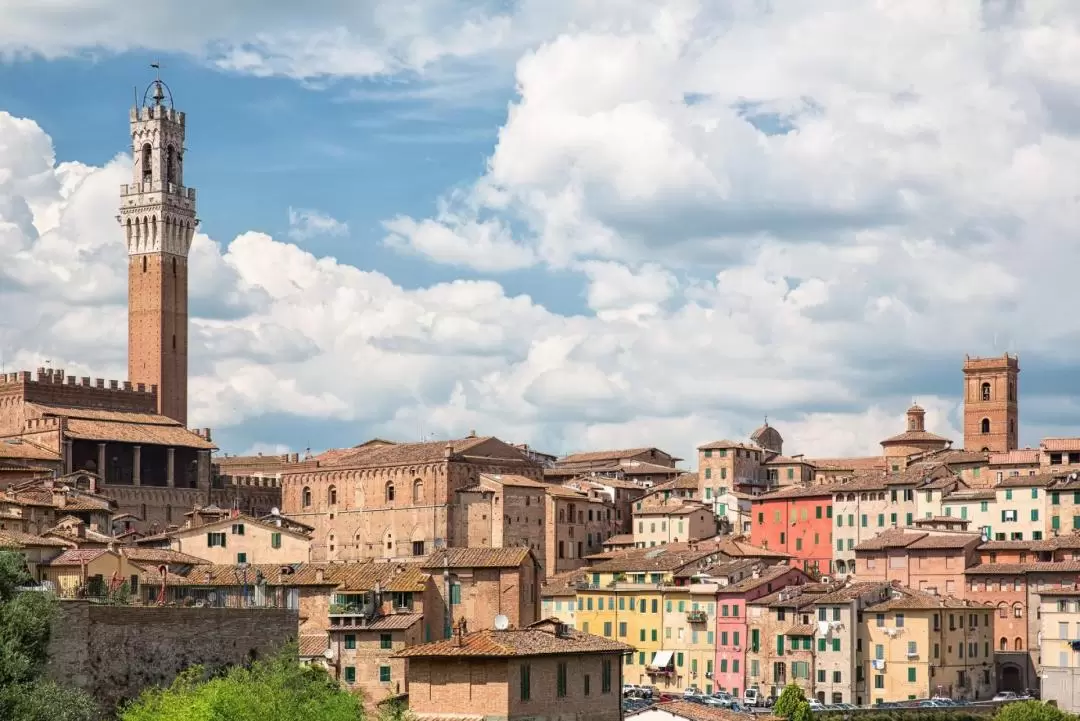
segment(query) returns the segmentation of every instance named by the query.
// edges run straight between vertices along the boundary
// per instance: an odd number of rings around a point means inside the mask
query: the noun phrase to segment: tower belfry
[[[195,213],[195,190],[185,186],[183,174],[185,126],[185,114],[174,109],[169,87],[158,77],[144,91],[141,105],[130,110],[130,130],[134,162],[132,183],[122,186],[119,220],[123,228],[129,256],[129,290],[128,375],[131,382],[157,385],[159,413],[185,424],[187,409],[188,299],[188,255],[197,220]]]

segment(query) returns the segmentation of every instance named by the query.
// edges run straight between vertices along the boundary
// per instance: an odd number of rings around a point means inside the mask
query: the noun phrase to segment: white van
[[[744,691],[743,704],[748,707],[754,707],[758,705],[760,700],[759,691],[757,688],[749,688]]]

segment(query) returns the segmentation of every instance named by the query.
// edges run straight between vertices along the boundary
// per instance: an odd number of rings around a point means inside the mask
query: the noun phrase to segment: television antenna
[[[494,626],[495,630],[503,631],[509,629],[509,620],[507,616],[503,614],[499,614],[495,616],[494,622]]]

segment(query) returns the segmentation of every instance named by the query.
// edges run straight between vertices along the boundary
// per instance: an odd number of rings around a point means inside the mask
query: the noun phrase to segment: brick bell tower
[[[184,186],[183,174],[185,114],[174,109],[171,91],[159,77],[144,92],[141,106],[130,110],[130,129],[134,161],[132,183],[121,187],[120,223],[124,230],[129,260],[129,283],[128,376],[132,382],[158,385],[158,412],[186,425],[188,357],[188,255],[197,220],[195,213],[195,190]]]
[[[1006,452],[1018,448],[1018,376],[1020,371],[1018,357],[1007,353],[1001,356],[984,358],[967,356],[963,364],[964,386],[964,449],[970,451]]]

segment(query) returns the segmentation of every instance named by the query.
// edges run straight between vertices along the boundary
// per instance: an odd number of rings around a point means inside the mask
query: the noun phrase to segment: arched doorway
[[[1002,665],[1001,676],[1001,680],[999,687],[999,691],[1013,691],[1018,693],[1023,690],[1022,675],[1022,671],[1018,665],[1011,663],[1007,663]]]

